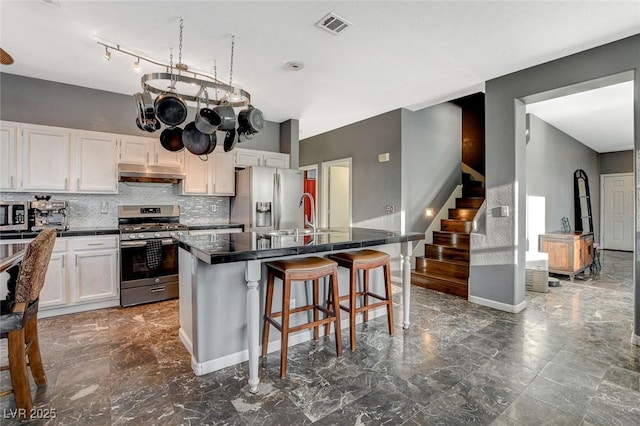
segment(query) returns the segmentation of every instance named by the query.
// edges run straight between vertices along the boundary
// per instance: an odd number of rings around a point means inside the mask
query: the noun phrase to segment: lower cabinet
[[[75,303],[85,303],[110,299],[119,299],[118,286],[119,282],[118,275],[118,258],[117,237],[111,236],[107,237],[80,237],[72,242],[74,261]]]
[[[104,236],[70,237],[58,237],[56,241],[40,296],[39,311],[41,317],[46,317],[114,306],[119,306],[119,287],[118,236],[114,235]],[[4,244],[18,241],[16,240],[3,240]],[[18,240],[23,243],[31,240]]]

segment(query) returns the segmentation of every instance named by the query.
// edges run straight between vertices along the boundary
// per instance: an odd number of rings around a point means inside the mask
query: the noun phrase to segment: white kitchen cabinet
[[[67,268],[68,262],[68,256],[67,252],[68,240],[61,238],[57,238],[54,247],[45,278],[45,282],[40,294],[39,308],[43,309],[55,307],[64,306],[69,303],[69,292]]]
[[[18,144],[19,123],[0,121],[0,191],[12,191],[17,189],[18,182],[17,175]]]
[[[182,182],[181,187],[181,191],[183,195],[202,195],[233,196],[235,193],[235,176],[234,157],[232,153],[224,152],[223,148],[218,146],[205,162],[198,156],[190,154],[185,154],[185,178]]]
[[[71,240],[74,263],[74,288],[73,303],[85,303],[119,298],[118,259],[118,245],[116,236],[96,236],[94,237],[78,237]]]
[[[169,151],[163,148],[158,138],[123,135],[119,136],[120,144],[120,163],[127,163],[166,166],[183,167],[184,163],[184,151],[176,152]]]
[[[21,175],[19,189],[26,191],[66,192],[70,190],[70,178],[72,155],[72,135],[69,129],[35,125],[27,125],[23,124],[21,128],[22,139],[21,148]]]
[[[74,192],[103,193],[117,193],[118,189],[117,167],[118,159],[118,142],[115,135],[111,134],[95,132],[83,132],[79,131],[74,133],[74,142],[76,154],[76,176]]]
[[[259,166],[281,168],[289,168],[290,158],[289,154],[241,148],[236,148],[233,150],[234,156],[235,167]]]

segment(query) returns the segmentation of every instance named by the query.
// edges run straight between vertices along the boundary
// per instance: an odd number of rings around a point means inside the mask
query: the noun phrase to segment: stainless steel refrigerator
[[[244,169],[236,171],[236,195],[231,199],[230,214],[230,221],[244,224],[245,232],[255,232],[284,229],[303,228],[303,209],[300,205],[300,201],[303,191],[303,172],[295,169],[284,169],[265,167],[248,167]]]

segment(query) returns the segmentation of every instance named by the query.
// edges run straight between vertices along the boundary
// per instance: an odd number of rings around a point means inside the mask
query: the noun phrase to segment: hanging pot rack
[[[105,47],[105,59],[110,57],[109,50],[116,51],[135,58],[137,62],[142,61],[165,68],[165,72],[148,73],[141,76],[141,85],[143,89],[155,94],[160,94],[167,91],[167,87],[174,86],[176,81],[191,86],[195,85],[200,88],[199,94],[205,88],[216,91],[216,93],[223,92],[215,100],[211,100],[212,104],[219,105],[223,104],[235,107],[247,106],[251,104],[251,97],[250,93],[240,88],[227,84],[215,77],[205,73],[191,70],[187,65],[180,62],[171,65],[154,60],[128,50],[117,44],[111,44],[106,42],[98,41],[96,43]],[[182,91],[176,87],[174,92],[186,101],[197,101],[197,96]]]

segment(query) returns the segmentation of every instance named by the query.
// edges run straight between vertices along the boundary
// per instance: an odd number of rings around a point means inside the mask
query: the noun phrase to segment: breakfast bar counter
[[[266,262],[278,259],[311,256],[324,256],[337,252],[371,248],[396,254],[399,244],[402,274],[403,328],[409,328],[410,260],[413,244],[424,238],[424,234],[415,232],[405,233],[354,227],[336,230],[322,230],[312,234],[305,230],[276,231],[261,233],[250,232],[179,237],[180,311],[180,338],[191,355],[192,368],[197,376],[249,360],[249,383],[251,392],[256,392],[259,381],[258,364],[260,354],[259,335],[264,308],[264,290],[260,284],[264,282]],[[373,271],[370,284],[373,291],[382,288],[382,271]],[[348,291],[348,274],[341,270],[338,281],[343,295]],[[312,338],[310,334],[305,331],[289,338],[292,345]],[[307,295],[302,286],[296,286],[296,293],[292,292],[292,301],[305,299]],[[269,342],[269,350],[279,350],[279,342],[274,340]],[[371,313],[370,318],[387,314],[382,309]]]

